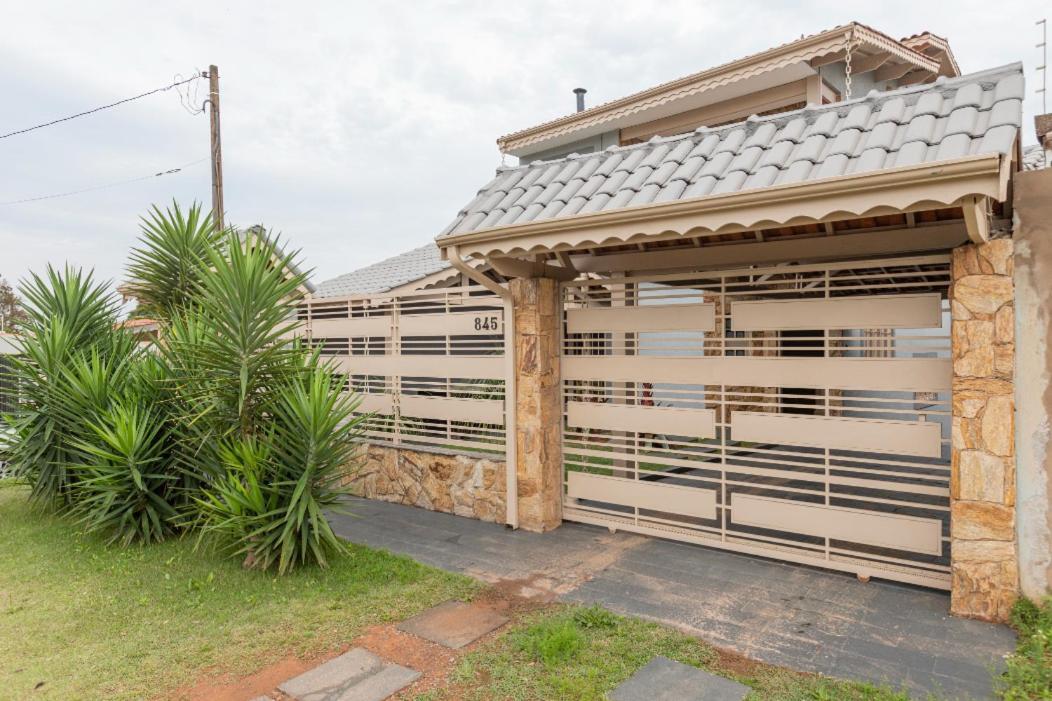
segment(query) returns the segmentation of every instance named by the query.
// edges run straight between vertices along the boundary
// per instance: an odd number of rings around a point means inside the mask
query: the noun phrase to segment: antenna
[[[1047,18],[1044,18],[1034,23],[1042,27],[1042,41],[1035,47],[1042,50],[1042,63],[1035,69],[1042,72],[1041,87],[1035,91],[1042,94],[1042,114],[1048,114],[1047,103]]]

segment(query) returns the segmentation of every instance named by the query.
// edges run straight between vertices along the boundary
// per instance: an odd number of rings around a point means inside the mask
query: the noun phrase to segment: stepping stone
[[[279,685],[279,691],[300,701],[382,701],[410,684],[420,676],[419,672],[384,660],[362,648],[355,648],[342,655]]]
[[[508,618],[488,609],[471,605],[458,601],[448,601],[402,622],[396,627],[400,630],[453,649],[461,648],[505,624]]]
[[[749,687],[658,655],[609,694],[610,701],[742,701],[750,691]]]

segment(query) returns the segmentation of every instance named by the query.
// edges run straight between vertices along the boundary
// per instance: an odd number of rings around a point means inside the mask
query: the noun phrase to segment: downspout
[[[505,451],[506,473],[506,524],[512,528],[518,529],[517,446],[517,392],[514,323],[515,325],[514,306],[510,290],[482,273],[461,258],[458,247],[454,245],[442,250],[446,258],[456,270],[502,298],[504,306],[505,382]]]

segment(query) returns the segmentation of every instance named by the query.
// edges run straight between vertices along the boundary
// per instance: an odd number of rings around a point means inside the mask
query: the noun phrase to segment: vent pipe
[[[573,91],[576,96],[576,111],[581,112],[585,110],[584,94],[588,91],[584,88],[575,88]]]

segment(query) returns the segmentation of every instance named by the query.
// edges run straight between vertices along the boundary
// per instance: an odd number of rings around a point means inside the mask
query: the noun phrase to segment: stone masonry
[[[1005,621],[1019,590],[1015,530],[1014,373],[1013,240],[998,239],[980,245],[966,244],[953,251],[951,292],[953,381],[951,500],[952,613],[992,621]]]
[[[528,531],[544,532],[558,527],[562,520],[563,470],[561,440],[562,410],[560,394],[559,346],[559,298],[557,281],[545,278],[515,278],[510,283],[515,314],[514,322],[516,377],[518,509],[519,526]]]
[[[359,496],[420,507],[496,523],[505,523],[505,462],[476,456],[457,455],[370,444],[366,449],[366,457],[350,482],[351,490]]]

